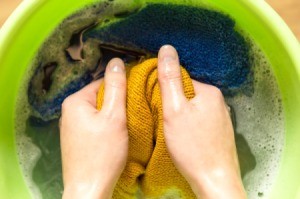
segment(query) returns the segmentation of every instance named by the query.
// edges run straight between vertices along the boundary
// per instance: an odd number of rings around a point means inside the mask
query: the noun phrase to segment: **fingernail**
[[[170,45],[166,45],[162,47],[160,53],[160,57],[163,61],[163,62],[167,63],[175,61],[177,58],[177,53],[174,47]]]
[[[119,61],[112,61],[110,68],[110,71],[116,73],[123,73],[124,71],[124,67],[122,63],[119,63]]]
[[[110,69],[111,69],[111,72],[120,73],[124,72],[123,71],[123,68],[121,66],[117,65],[113,65]]]

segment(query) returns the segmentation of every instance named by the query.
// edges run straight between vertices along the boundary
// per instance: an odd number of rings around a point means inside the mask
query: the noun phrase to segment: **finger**
[[[176,111],[180,109],[183,103],[186,99],[184,94],[182,78],[178,55],[176,49],[169,45],[165,45],[160,49],[158,57],[158,78],[160,86],[164,111],[172,110]]]
[[[99,88],[103,81],[103,79],[102,79],[95,81],[89,84],[76,93],[74,94],[79,100],[83,100],[87,102],[93,106],[94,107],[96,107],[96,103],[97,95]]]
[[[228,109],[228,108],[225,102],[224,97],[220,89],[214,86],[198,82],[194,80],[192,80],[192,81],[196,95],[192,100],[193,101],[197,103],[197,102],[202,101],[213,101],[218,102],[223,104],[227,111]]]
[[[194,86],[194,91],[196,95],[200,95],[201,93],[203,94],[209,85],[193,80],[192,79],[193,88]]]
[[[212,95],[210,94],[218,95],[222,95],[222,93],[219,88],[215,87],[215,86],[199,82],[195,80],[192,80],[192,83],[194,87],[195,94],[198,95],[208,94]]]
[[[96,101],[97,93],[101,83],[104,81],[102,80],[98,80],[96,81],[91,83],[83,88],[77,92],[69,96],[65,99],[64,100],[62,104],[62,119],[63,117],[65,112],[68,112],[68,110],[74,110],[72,109],[77,108],[84,109],[86,113],[87,112],[92,112],[96,113],[98,112],[96,108]],[[61,124],[61,119],[60,121],[60,126]]]
[[[104,83],[105,90],[104,93],[104,98],[103,105],[101,111],[105,111],[107,114],[111,114],[115,111],[122,111],[124,114],[126,111],[126,90],[127,88],[126,75],[124,63],[121,59],[117,58],[115,58],[109,62],[105,72]]]

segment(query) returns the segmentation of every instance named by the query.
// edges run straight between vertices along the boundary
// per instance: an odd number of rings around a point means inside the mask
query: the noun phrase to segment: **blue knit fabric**
[[[34,110],[37,112],[39,117],[46,121],[51,120],[54,118],[58,118],[60,116],[61,110],[61,105],[65,99],[65,98],[81,89],[88,84],[93,80],[92,76],[89,74],[85,74],[79,79],[75,80],[70,83],[65,85],[63,89],[55,96],[48,96],[46,99],[41,97],[43,95],[33,92],[33,89],[35,89],[33,84],[30,84],[28,91],[29,97],[29,102]]]
[[[180,56],[181,63],[188,71],[193,78],[202,82],[208,83],[216,86],[223,90],[224,94],[236,94],[241,86],[250,82],[251,78],[251,66],[249,56],[249,47],[245,40],[239,33],[234,30],[235,22],[227,16],[218,12],[194,7],[178,5],[164,4],[149,4],[140,11],[103,28],[101,26],[88,32],[84,35],[84,39],[93,38],[97,38],[106,43],[145,50],[151,53],[156,54],[161,46],[165,44],[171,44],[177,49]]]
[[[180,5],[166,4],[148,4],[140,10],[128,16],[122,18],[120,15],[116,15],[117,20],[105,26],[100,25],[86,32],[83,36],[84,42],[91,38],[99,39],[102,43],[136,50],[140,50],[156,56],[161,46],[165,44],[171,44],[177,49],[180,56],[181,65],[185,67],[193,79],[214,85],[220,88],[226,96],[233,95],[251,88],[252,82],[251,64],[249,53],[249,46],[243,37],[239,33],[235,31],[235,22],[227,16],[218,12],[201,8]],[[93,80],[92,76],[88,73],[83,73],[79,79],[63,85],[62,90],[54,95],[45,95],[36,90],[40,86],[31,82],[28,91],[29,101],[34,111],[38,113],[38,116],[46,120],[59,117],[61,110],[61,104],[66,97],[82,88]],[[60,66],[61,67],[72,67],[71,63]],[[35,75],[43,69],[39,66]],[[63,73],[62,75],[70,76],[73,74],[67,74]]]

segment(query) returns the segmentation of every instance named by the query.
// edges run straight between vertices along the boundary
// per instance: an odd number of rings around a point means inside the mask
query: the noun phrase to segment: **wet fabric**
[[[211,9],[183,5],[156,3],[152,4],[150,3],[133,13],[125,17],[118,17],[107,25],[98,24],[99,26],[84,33],[84,39],[92,38],[101,40],[104,43],[128,48],[138,50],[152,54],[157,54],[162,45],[169,44],[175,47],[180,57],[180,62],[185,68],[193,79],[216,86],[221,89],[224,95],[234,95],[240,92],[242,87],[251,84],[251,63],[249,45],[243,36],[237,29],[235,21],[225,14]]]
[[[163,126],[163,116],[161,96],[157,76],[157,59],[153,58],[133,67],[127,69],[127,79],[128,83],[127,100],[127,122],[129,137],[129,152],[127,164],[124,171],[119,180],[114,191],[113,198],[118,199],[135,198],[139,188],[145,198],[161,198],[164,196],[170,198],[196,198],[189,185],[181,174],[176,169],[168,153],[164,139]],[[187,98],[190,99],[194,97],[194,90],[191,78],[185,69],[181,68],[183,80],[184,91]],[[102,84],[98,93],[97,102],[97,107],[100,111],[104,96],[104,84]]]

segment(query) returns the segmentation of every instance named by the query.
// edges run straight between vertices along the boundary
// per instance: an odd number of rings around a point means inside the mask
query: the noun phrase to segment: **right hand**
[[[168,45],[161,48],[159,53],[158,70],[158,77],[162,96],[164,120],[164,129],[165,141],[170,155],[176,167],[190,184],[193,190],[198,198],[213,199],[237,199],[246,198],[246,194],[242,183],[234,136],[234,132],[228,108],[220,90],[215,87],[193,81],[196,96],[189,101],[184,94],[178,55],[175,49]]]

